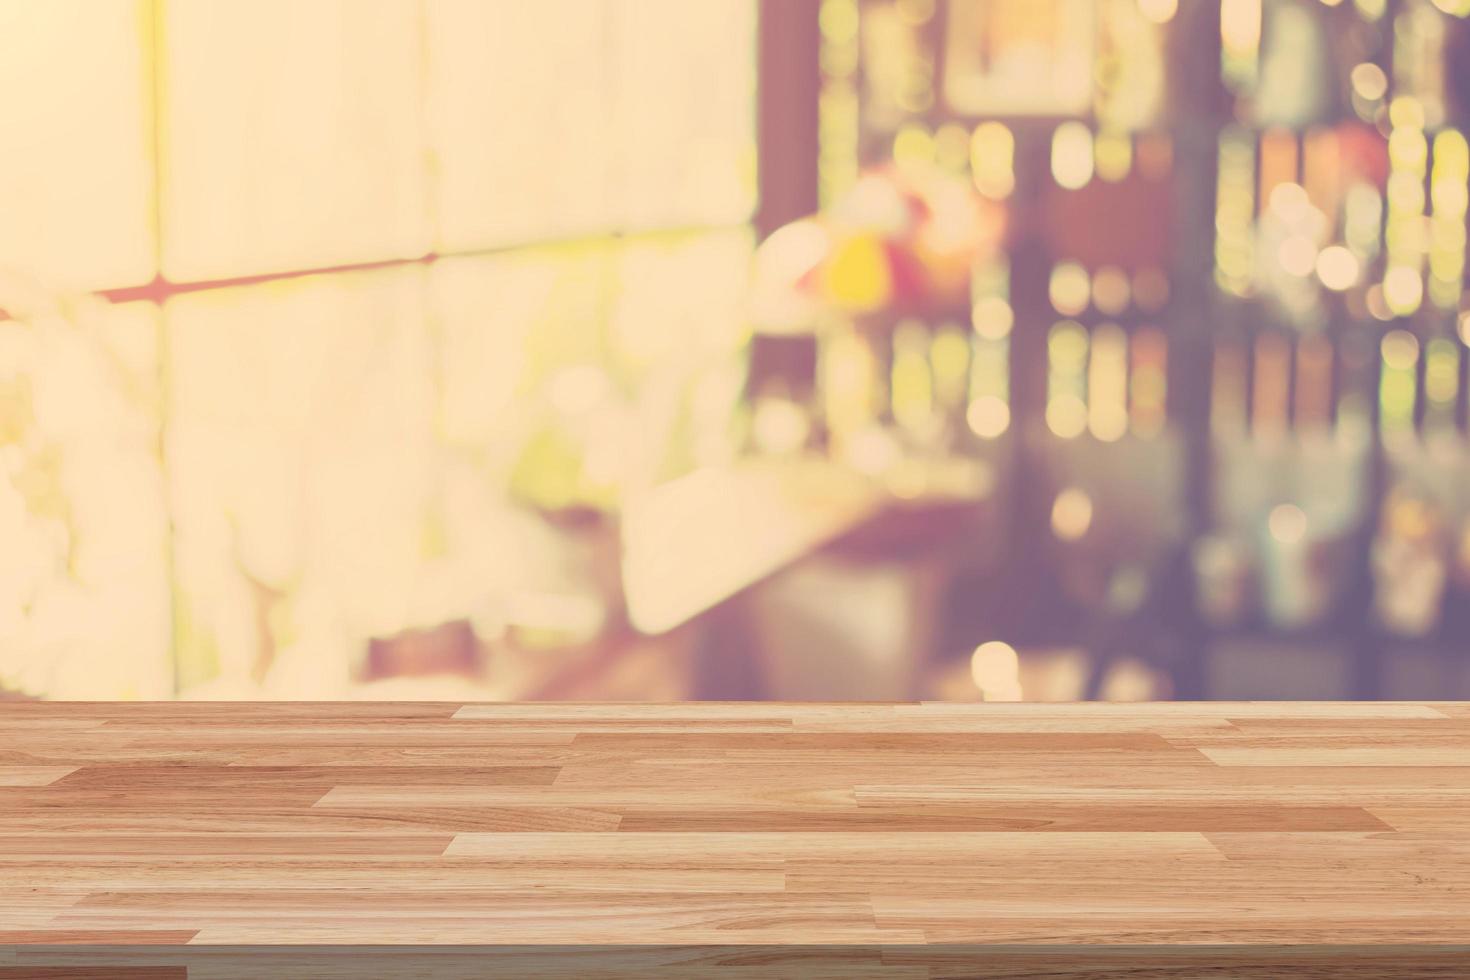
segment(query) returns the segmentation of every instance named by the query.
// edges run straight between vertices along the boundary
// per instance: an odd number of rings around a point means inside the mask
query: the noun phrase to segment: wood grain
[[[687,944],[732,949],[848,949],[847,976],[875,949],[872,976],[934,976],[939,949],[1021,946],[1161,950],[1202,944],[1243,951],[1409,946],[1461,967],[1460,946],[1470,946],[1470,713],[1445,704],[977,705],[932,704],[406,705],[362,704],[28,704],[0,705],[0,956],[0,977],[20,953],[90,945],[195,947],[379,944],[638,948],[650,957]],[[905,972],[891,950],[932,947],[937,955]],[[1104,976],[1155,976],[1114,956]],[[1006,976],[1070,975],[1032,962]]]

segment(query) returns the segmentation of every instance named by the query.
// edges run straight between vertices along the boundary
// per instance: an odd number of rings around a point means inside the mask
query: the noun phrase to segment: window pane
[[[410,269],[339,275],[181,296],[167,305],[173,394],[168,456],[176,532],[180,676],[185,688],[217,677],[222,693],[237,694],[263,678],[282,692],[337,692],[369,636],[397,633],[411,617],[426,556],[426,512],[432,492],[433,363],[421,308],[422,270]]]
[[[605,112],[606,18],[610,5],[603,0],[539,0],[522,3],[487,3],[482,0],[429,0],[429,107],[432,145],[437,167],[438,247],[452,249],[527,241],[604,229],[609,225],[606,181],[608,125]]]
[[[0,543],[0,687],[63,699],[163,698],[173,692],[169,664],[169,602],[162,483],[158,454],[157,310],[150,303],[112,307],[101,302],[81,305],[75,315],[0,321]]]
[[[751,0],[620,0],[607,6],[612,14],[613,59],[609,89],[613,100],[615,188],[618,221],[637,227],[671,227],[744,221],[755,202],[755,3]]]
[[[609,244],[600,241],[484,256],[445,259],[433,265],[429,278],[439,346],[441,466],[440,512],[446,547],[442,588],[474,622],[477,610],[490,608],[495,617],[516,616],[517,596],[598,593],[566,537],[524,506],[529,504],[549,509],[607,502],[607,481],[598,473],[599,458],[616,445],[608,430],[620,420],[614,388],[603,369]],[[590,602],[588,616],[601,617],[599,602]]]
[[[629,489],[641,488],[699,465],[720,462],[731,450],[729,424],[743,384],[743,360],[738,355],[746,334],[744,291],[752,244],[744,230],[693,235],[640,236],[621,246],[614,270],[616,280],[609,341],[618,378],[630,393],[628,442],[620,451]]]
[[[440,430],[457,465],[471,464],[486,495],[506,496],[547,509],[580,505],[615,506],[630,492],[697,464],[716,462],[730,451],[728,424],[743,381],[740,347],[744,339],[743,288],[751,250],[751,236],[746,231],[645,235],[621,242],[544,248],[489,256],[443,259],[429,273],[440,345]]]
[[[552,247],[502,255],[442,260],[432,268],[432,286],[440,333],[442,394],[440,426],[454,452],[473,460],[488,492],[549,508],[602,501],[608,483],[588,471],[588,453],[611,442],[606,427],[618,417],[616,394],[606,363],[604,331],[608,245],[598,244]]]
[[[431,288],[440,330],[443,430],[452,444],[489,448],[493,452],[524,429],[534,411],[533,403],[544,396],[547,379],[560,366],[598,360],[602,345],[602,308],[606,294],[606,244],[538,249],[490,256],[443,259],[431,267]]]
[[[692,368],[734,350],[745,333],[744,292],[751,251],[750,235],[742,230],[709,233],[648,235],[628,238],[620,247],[616,268],[617,286],[611,320],[611,343],[631,382],[638,380],[644,373]]]
[[[151,80],[144,65],[146,6],[136,0],[0,0],[0,108],[0,130],[5,148],[0,161],[0,269],[15,270],[61,288],[102,288],[144,283],[154,276],[153,193],[151,170]]]
[[[208,2],[165,2],[162,57],[164,140],[164,268],[171,280],[184,281],[411,256],[427,251],[420,94],[420,22],[417,5],[396,0],[216,0]]]

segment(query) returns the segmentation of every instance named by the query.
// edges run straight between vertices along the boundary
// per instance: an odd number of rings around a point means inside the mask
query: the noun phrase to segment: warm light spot
[[[1081,370],[1087,358],[1088,334],[1079,323],[1068,321],[1055,325],[1048,338],[1048,355],[1052,367],[1070,374]]]
[[[1293,504],[1281,504],[1271,510],[1268,517],[1268,528],[1271,535],[1276,541],[1285,544],[1299,543],[1305,536],[1307,529],[1307,516],[1301,508]]]
[[[1371,316],[1380,321],[1386,321],[1392,319],[1394,315],[1389,308],[1384,295],[1382,284],[1374,284],[1366,290],[1364,297],[1365,304]]]
[[[859,312],[871,311],[886,303],[891,293],[891,277],[888,256],[883,244],[877,238],[867,235],[854,235],[835,248],[825,268],[825,284],[828,293],[843,309]]]
[[[995,395],[986,395],[974,399],[970,404],[966,413],[967,422],[971,430],[977,435],[983,438],[995,438],[1005,432],[1010,422],[1010,410],[1005,401]]]
[[[1079,540],[1086,535],[1090,528],[1093,517],[1093,504],[1089,495],[1078,487],[1070,487],[1061,491],[1054,500],[1051,515],[1051,528],[1056,537],[1062,541],[1073,542]]]
[[[1127,403],[1128,373],[1127,361],[1128,347],[1127,334],[1116,324],[1103,324],[1093,331],[1088,369],[1089,415],[1089,428],[1095,438],[1105,442],[1117,441],[1126,433],[1128,425]]]
[[[1383,283],[1383,298],[1389,311],[1396,316],[1408,316],[1420,307],[1423,295],[1423,281],[1418,271],[1408,266],[1394,266],[1386,272]]]
[[[1261,0],[1221,0],[1221,40],[1227,52],[1238,55],[1253,55],[1259,44],[1261,33]]]
[[[930,486],[929,478],[921,462],[916,460],[899,458],[885,474],[884,483],[890,493],[901,500],[915,500],[923,496]]]
[[[790,453],[800,448],[804,443],[809,432],[809,421],[806,413],[800,405],[786,398],[766,397],[758,400],[753,410],[752,435],[756,446],[763,452],[773,454]]]
[[[1051,150],[1051,165],[1053,176],[1057,184],[1066,189],[1080,189],[1092,179],[1094,167],[1093,142],[1092,134],[1083,123],[1072,121],[1058,126],[1053,135]]]
[[[1467,191],[1464,171],[1450,176],[1438,176],[1439,167],[1436,165],[1436,176],[1431,185],[1431,197],[1437,217],[1446,213],[1461,218],[1465,213],[1470,195]],[[1463,227],[1457,224],[1453,224],[1449,227],[1459,232],[1459,240],[1457,244],[1463,245]]]
[[[1451,278],[1440,266],[1447,268],[1453,266],[1457,268],[1463,264],[1463,255],[1439,256],[1442,261],[1436,262],[1432,256],[1431,265],[1434,271],[1429,283],[1429,296],[1436,306],[1442,309],[1448,309],[1454,306],[1458,297],[1459,277]]]
[[[1159,268],[1150,266],[1140,270],[1135,274],[1132,286],[1134,300],[1138,307],[1147,312],[1156,312],[1162,309],[1168,301],[1169,293],[1169,282],[1165,273]]]
[[[1454,341],[1446,337],[1436,337],[1427,343],[1425,357],[1426,363],[1424,384],[1426,397],[1432,405],[1445,407],[1452,412],[1457,393],[1459,372],[1459,351]]]
[[[1172,140],[1168,134],[1155,132],[1138,135],[1135,148],[1138,172],[1147,179],[1153,181],[1161,181],[1167,179],[1172,172],[1173,156]]]
[[[1057,436],[1063,438],[1073,438],[1082,434],[1087,425],[1088,415],[1085,403],[1077,395],[1065,394],[1050,399],[1046,407],[1046,421],[1049,429]]]
[[[1292,235],[1283,240],[1278,250],[1278,259],[1283,269],[1290,274],[1299,277],[1309,276],[1313,271],[1318,257],[1317,250],[1311,239],[1303,235]]]
[[[1366,256],[1374,255],[1378,248],[1379,228],[1383,206],[1382,198],[1375,188],[1361,183],[1349,188],[1344,203],[1344,236],[1347,243],[1359,254]]]
[[[1052,268],[1048,289],[1049,298],[1055,310],[1063,315],[1074,316],[1081,314],[1087,307],[1091,290],[1087,270],[1079,264],[1071,262],[1061,262]]]
[[[846,443],[868,419],[874,407],[872,403],[876,371],[875,357],[871,347],[854,333],[840,332],[827,339],[820,361],[820,383],[823,394],[825,420],[835,442]]]
[[[858,4],[849,0],[828,0],[821,5],[819,16],[819,25],[824,40],[830,43],[840,44],[856,40],[859,25]]]
[[[922,427],[933,413],[933,380],[928,357],[928,333],[924,325],[915,321],[900,323],[895,331],[892,344],[893,354],[890,385],[892,411],[895,419],[900,425],[911,430]]]
[[[1014,186],[1013,160],[1014,152],[1014,137],[1006,126],[998,122],[988,122],[978,125],[972,134],[970,148],[970,164],[972,176],[977,189],[986,196],[995,199],[1001,199],[1010,194]]]
[[[1298,345],[1295,369],[1294,400],[1295,405],[1294,424],[1298,430],[1325,428],[1330,425],[1332,416],[1332,381],[1333,353],[1330,341],[1322,334],[1308,334],[1302,337]]]
[[[1354,91],[1362,98],[1369,101],[1376,101],[1382,98],[1387,92],[1388,80],[1382,68],[1370,62],[1357,64],[1351,71],[1350,80]]]
[[[1467,180],[1470,175],[1470,148],[1461,132],[1446,128],[1435,135],[1433,146],[1433,165],[1430,194],[1433,206],[1429,237],[1430,299],[1441,309],[1453,309],[1459,302],[1464,271],[1466,238],[1465,217],[1470,201]],[[1405,222],[1412,220],[1406,215]]]
[[[1419,354],[1419,344],[1416,338],[1406,330],[1392,330],[1384,336],[1380,345],[1382,364],[1379,385],[1380,425],[1386,437],[1399,437],[1413,431],[1417,381],[1417,362]]]
[[[904,451],[898,440],[887,430],[872,427],[854,433],[848,441],[845,459],[858,470],[869,475],[876,475],[892,471],[903,458]]]
[[[1435,522],[1431,509],[1426,501],[1405,495],[1394,494],[1387,507],[1388,512],[1386,521],[1395,536],[1412,540],[1421,540],[1429,535],[1433,530]]]
[[[986,296],[976,301],[972,309],[972,325],[977,334],[989,340],[999,340],[1009,335],[1013,324],[1013,314],[1011,306],[1004,298],[996,296]]]
[[[1127,177],[1132,165],[1132,138],[1128,133],[1109,132],[1098,134],[1094,146],[1095,165],[1098,176],[1105,181],[1114,182],[1120,181]]]
[[[1470,145],[1463,134],[1456,130],[1446,129],[1436,134],[1434,141],[1434,154],[1436,171],[1443,166],[1448,173],[1463,174],[1470,170]]]
[[[1389,116],[1392,126],[1396,128],[1421,129],[1425,126],[1425,116],[1423,104],[1417,99],[1411,96],[1398,96],[1391,101],[1389,109]]]
[[[1133,432],[1144,437],[1154,436],[1163,429],[1166,417],[1167,373],[1167,344],[1163,331],[1156,327],[1143,327],[1134,333],[1130,347],[1131,368],[1129,381],[1130,409]]]
[[[1099,700],[1122,703],[1167,700],[1170,693],[1170,687],[1166,678],[1137,659],[1129,658],[1115,663],[1105,677],[1099,691]]]
[[[929,345],[929,358],[936,400],[942,404],[946,411],[963,400],[970,357],[970,339],[961,326],[950,324],[935,332]]]
[[[1269,200],[1272,190],[1283,183],[1294,183],[1298,178],[1300,142],[1296,131],[1284,126],[1273,126],[1259,134],[1259,172],[1258,177],[1259,195],[1262,200]]]
[[[1268,199],[1268,205],[1272,211],[1284,218],[1293,219],[1301,217],[1310,205],[1310,199],[1304,187],[1292,182],[1282,182],[1271,188]]]
[[[1223,290],[1238,295],[1249,293],[1254,265],[1255,171],[1255,139],[1240,131],[1228,129],[1222,132],[1219,142],[1216,205],[1215,280]]]
[[[1247,405],[1248,365],[1246,352],[1241,344],[1223,341],[1216,344],[1213,358],[1210,390],[1211,394],[1211,426],[1213,430],[1237,432],[1244,429],[1248,412]]]
[[[1143,16],[1154,23],[1161,24],[1165,23],[1172,19],[1178,8],[1178,0],[1138,0],[1138,7]]]
[[[1285,434],[1289,418],[1291,343],[1284,334],[1270,330],[1257,335],[1254,353],[1254,376],[1252,416],[1254,433],[1259,437],[1275,437]]]
[[[1048,400],[1045,413],[1047,425],[1054,434],[1063,438],[1072,438],[1081,434],[1087,426],[1088,414],[1083,395],[1085,388],[1088,345],[1089,341],[1087,331],[1075,321],[1065,321],[1052,327],[1048,339]]]
[[[1412,368],[1418,358],[1419,344],[1414,335],[1405,330],[1392,330],[1384,336],[1380,345],[1381,356],[1386,367],[1401,370]]]
[[[1461,342],[1467,346],[1470,346],[1470,311],[1465,311],[1460,313],[1457,319],[1457,331]]]
[[[1123,437],[1128,427],[1128,416],[1126,410],[1110,404],[1099,404],[1092,407],[1089,418],[1089,426],[1094,436],[1100,441],[1113,442]]]
[[[1000,641],[989,641],[978,646],[971,657],[971,677],[986,701],[1020,701],[1022,696],[1019,675],[1019,658],[1016,650],[1010,645]]]
[[[1094,274],[1092,285],[1092,296],[1094,304],[1101,313],[1113,316],[1119,315],[1127,309],[1130,299],[1130,285],[1126,272],[1115,266],[1102,266]]]
[[[970,149],[970,133],[964,127],[954,123],[949,123],[939,127],[935,133],[935,157],[940,166],[951,173],[963,173],[968,162]]]
[[[978,339],[971,345],[968,418],[972,430],[985,437],[993,437],[1005,429],[1009,423],[1009,343],[1005,340],[992,340]],[[999,402],[999,408],[991,402],[992,398]]]
[[[935,160],[936,154],[935,138],[922,124],[908,124],[901,128],[895,137],[892,153],[894,161],[901,166],[931,163]]]
[[[1411,171],[1406,176],[1423,173],[1428,153],[1428,142],[1422,130],[1416,127],[1404,126],[1396,126],[1389,136],[1389,154],[1391,162],[1398,171]],[[1396,193],[1391,183],[1388,189],[1390,199],[1413,200],[1403,191]],[[1422,201],[1422,187],[1418,187],[1418,197]]]
[[[1323,285],[1332,290],[1341,291],[1348,289],[1357,282],[1359,271],[1359,264],[1355,255],[1346,247],[1334,245],[1322,250],[1316,260],[1316,272]]]

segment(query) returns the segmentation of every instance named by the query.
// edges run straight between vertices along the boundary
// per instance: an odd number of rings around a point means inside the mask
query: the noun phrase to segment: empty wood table
[[[1470,705],[1439,703],[980,704],[784,704],[0,703],[0,980],[24,976],[640,976],[1282,976],[1469,976],[1470,946]]]

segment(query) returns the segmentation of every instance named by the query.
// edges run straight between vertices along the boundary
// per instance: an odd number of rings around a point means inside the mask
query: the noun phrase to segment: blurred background
[[[1465,264],[1470,145],[1470,0],[41,0],[0,0],[0,698],[839,699],[1470,698],[1470,505]]]

